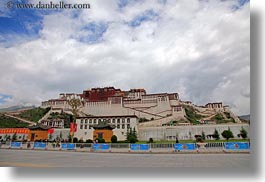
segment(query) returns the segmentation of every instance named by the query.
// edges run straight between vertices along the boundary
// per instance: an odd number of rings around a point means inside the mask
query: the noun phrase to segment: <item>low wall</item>
[[[139,140],[144,141],[148,141],[150,137],[157,141],[164,140],[175,140],[177,135],[179,140],[189,140],[189,139],[193,140],[195,139],[194,135],[201,135],[203,131],[205,134],[205,136],[214,134],[215,128],[218,132],[221,140],[223,138],[221,134],[221,133],[229,128],[233,132],[234,136],[234,138],[240,138],[237,136],[242,128],[243,127],[247,132],[249,138],[250,133],[249,124],[220,124],[216,125],[202,125],[180,126],[175,126],[153,127],[141,127],[140,126],[138,136],[139,134]]]

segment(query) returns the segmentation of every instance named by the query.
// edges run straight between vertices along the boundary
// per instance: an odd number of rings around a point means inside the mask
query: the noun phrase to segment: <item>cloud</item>
[[[246,114],[250,112],[249,98],[250,82],[249,31],[250,25],[249,4],[236,1],[188,1],[172,1],[109,1],[89,1],[91,5],[91,10],[68,10],[46,13],[42,13],[40,17],[41,24],[35,37],[24,36],[20,33],[16,33],[14,38],[7,33],[12,44],[4,42],[0,44],[1,69],[0,78],[0,93],[7,93],[13,96],[14,102],[6,103],[4,105],[26,102],[38,105],[43,100],[57,97],[60,92],[81,92],[88,87],[113,86],[126,90],[132,88],[146,88],[147,92],[179,92],[181,100],[190,100],[199,105],[214,101],[222,101],[227,104],[238,114]],[[232,8],[237,5],[237,9]]]

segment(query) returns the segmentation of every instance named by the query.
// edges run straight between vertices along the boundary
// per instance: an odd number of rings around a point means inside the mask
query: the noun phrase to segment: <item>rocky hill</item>
[[[190,104],[181,103],[182,108],[186,111],[184,112],[184,117],[180,118],[176,118],[172,116],[169,116],[161,119],[153,120],[147,120],[143,118],[140,119],[140,126],[144,127],[161,126],[176,126],[181,125],[179,126],[188,125],[209,124],[214,124],[235,123],[239,123],[243,122],[229,109],[223,107],[218,109],[212,108],[205,108]]]

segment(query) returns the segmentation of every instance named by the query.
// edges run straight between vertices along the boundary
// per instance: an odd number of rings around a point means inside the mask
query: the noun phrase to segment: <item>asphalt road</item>
[[[224,168],[222,167],[243,168],[250,168],[250,154],[152,154],[148,153],[144,154],[122,153],[87,153],[83,152],[53,151],[20,150],[16,150],[0,149],[0,166],[13,167],[83,167],[217,167]]]

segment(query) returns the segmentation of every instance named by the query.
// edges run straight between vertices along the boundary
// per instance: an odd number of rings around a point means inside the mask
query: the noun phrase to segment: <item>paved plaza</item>
[[[151,168],[160,167],[211,167],[223,168],[225,167],[238,168],[250,168],[250,154],[180,154],[157,154],[145,153],[141,154],[131,153],[95,153],[79,152],[57,151],[23,150],[18,150],[0,149],[0,166],[29,167],[147,167]]]

